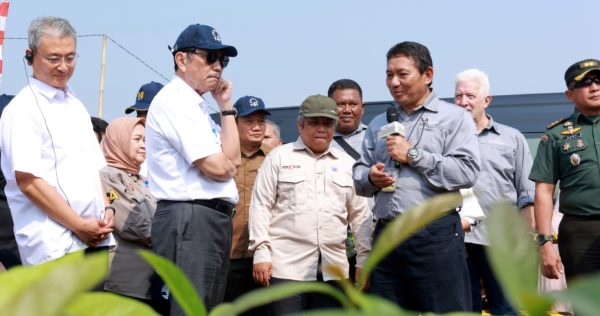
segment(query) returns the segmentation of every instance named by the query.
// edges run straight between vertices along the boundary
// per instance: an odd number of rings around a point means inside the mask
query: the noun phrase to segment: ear
[[[484,102],[485,100],[484,108],[487,108],[491,102],[492,100],[492,96],[487,96],[486,98],[485,96]]]
[[[27,48],[25,52],[25,56],[24,57],[28,64],[28,65],[32,65],[33,61],[33,51],[29,48]]]
[[[175,53],[175,62],[180,70],[184,73],[187,69],[185,65],[186,64],[185,61],[187,57],[185,52],[179,51]]]
[[[433,67],[431,67],[431,66],[427,68],[423,74],[424,75],[426,79],[426,83],[429,84],[432,82],[434,72]]]
[[[573,92],[571,90],[566,90],[565,92],[565,96],[570,100],[568,101],[574,102],[573,99]]]

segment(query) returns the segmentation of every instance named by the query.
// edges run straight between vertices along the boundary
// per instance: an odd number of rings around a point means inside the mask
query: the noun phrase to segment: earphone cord
[[[53,151],[54,157],[54,167],[57,184],[58,187],[62,193],[68,205],[71,207],[70,201],[67,196],[60,183],[59,179],[57,161],[57,156],[52,136],[50,131],[44,114],[39,103],[37,96],[34,90],[31,85],[27,71],[26,65],[24,59],[23,66],[24,64],[24,69],[26,76],[27,84],[31,91],[37,106],[39,110],[43,120],[51,142],[51,146]]]

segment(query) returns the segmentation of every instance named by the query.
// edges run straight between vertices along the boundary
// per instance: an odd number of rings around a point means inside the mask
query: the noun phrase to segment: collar
[[[497,123],[493,120],[492,116],[486,113],[487,114],[485,114],[489,121],[487,125],[484,129],[484,130],[498,134],[500,134],[500,132],[497,126]]]
[[[357,128],[352,132],[348,134],[342,134],[336,131],[334,135],[335,136],[349,137],[355,135],[362,133],[362,131],[366,130],[369,127],[361,122]]]
[[[242,153],[241,153],[243,157],[247,158],[251,158],[257,156],[267,156],[269,153],[270,152],[270,148],[267,146],[261,144],[261,145],[258,151],[257,151],[252,154],[253,155],[247,156]]]
[[[42,95],[48,99],[51,100],[55,98],[62,100],[69,97],[75,97],[73,92],[71,88],[67,85],[65,90],[58,89],[43,82],[33,77],[29,77],[29,85],[34,88]]]
[[[206,102],[201,95],[200,95],[188,84],[180,77],[178,75],[174,75],[171,81],[175,86],[181,94],[180,96],[180,100],[189,100],[189,101],[199,105],[206,110],[207,106]]]
[[[435,91],[431,90],[430,94],[424,102],[414,110],[408,115],[414,115],[412,114],[416,113],[422,109],[426,109],[432,112],[438,112],[438,103],[434,101],[438,100],[437,93],[436,95]],[[402,113],[404,112],[398,103],[394,102],[400,112]]]
[[[296,151],[305,151],[312,156],[319,158],[326,155],[330,155],[332,157],[336,159],[339,158],[337,153],[336,152],[332,150],[331,146],[323,153],[319,155],[314,154],[303,142],[300,135],[297,139],[293,144],[293,150]]]
[[[600,120],[600,116],[588,117],[584,115],[580,112],[576,110],[574,110],[574,112],[572,116],[573,120],[575,123],[579,123],[580,121],[584,121],[589,124],[594,124],[594,123],[599,121]]]

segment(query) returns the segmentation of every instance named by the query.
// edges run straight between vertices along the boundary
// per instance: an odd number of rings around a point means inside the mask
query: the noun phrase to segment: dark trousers
[[[152,225],[152,240],[154,251],[158,254],[172,261],[180,268],[195,287],[197,292],[209,311],[223,301],[229,265],[229,255],[231,244],[231,217],[225,214],[191,201],[159,201]],[[184,315],[183,311],[170,295],[171,315]]]
[[[378,295],[398,304],[403,308],[414,311],[443,313],[455,311],[471,311],[471,299],[470,284],[464,246],[464,235],[458,214],[452,213],[433,222],[398,246],[375,268],[371,275],[371,293]],[[375,227],[375,239],[378,238],[385,225],[380,220]]]
[[[592,217],[584,216],[565,215],[562,220],[559,226],[559,236],[558,243],[560,255],[564,266],[566,279],[568,283],[570,283],[581,276],[600,272],[600,217],[596,216]]]
[[[502,290],[494,275],[485,252],[487,247],[478,244],[466,243],[465,245],[467,253],[467,262],[469,271],[472,300],[472,311],[481,313],[482,309],[481,284],[482,279],[489,307],[489,310],[492,315],[518,315],[512,307],[504,295]]]
[[[253,258],[245,258],[241,259],[231,259],[230,263],[224,302],[231,302],[243,295],[251,291],[262,287],[262,286],[254,282],[253,275]],[[267,315],[268,311],[268,306],[260,306],[239,315],[245,315],[247,316],[254,315],[258,316]]]
[[[341,308],[341,304],[334,298],[330,296],[318,293],[312,293],[303,293],[294,295],[278,301],[272,302],[270,306],[270,315],[275,316],[300,313],[300,312],[313,309]],[[270,284],[274,285],[293,282],[306,282],[304,281],[297,281],[284,279],[280,279],[271,277]],[[327,281],[326,283],[341,290],[341,287],[337,281]]]

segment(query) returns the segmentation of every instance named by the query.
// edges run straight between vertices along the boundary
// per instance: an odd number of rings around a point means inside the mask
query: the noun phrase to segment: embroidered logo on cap
[[[257,99],[255,98],[250,98],[249,103],[251,107],[258,107],[259,103]]]
[[[213,28],[212,33],[214,40],[219,42],[220,44],[221,42],[221,40],[219,35],[215,29],[214,30]]]

